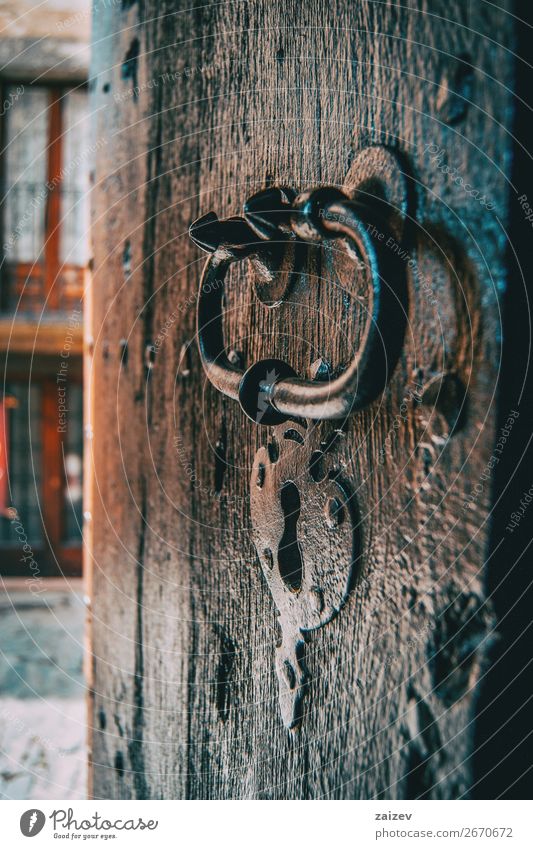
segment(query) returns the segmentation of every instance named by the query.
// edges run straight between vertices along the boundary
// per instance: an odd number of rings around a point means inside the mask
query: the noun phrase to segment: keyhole
[[[291,480],[282,485],[280,500],[285,522],[283,535],[281,539],[278,551],[278,561],[281,578],[290,590],[297,591],[301,588],[303,573],[303,565],[299,542],[297,536],[297,524],[299,519],[301,503],[298,488]]]

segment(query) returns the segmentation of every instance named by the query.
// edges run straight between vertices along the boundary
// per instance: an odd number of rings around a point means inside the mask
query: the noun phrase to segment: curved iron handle
[[[212,252],[204,268],[198,297],[197,316],[198,344],[204,369],[211,383],[224,394],[239,401],[244,412],[256,423],[277,424],[291,418],[340,419],[367,406],[383,391],[399,359],[406,329],[408,305],[406,263],[388,244],[390,232],[386,223],[368,203],[352,200],[336,188],[328,187],[307,191],[297,197],[288,189],[271,189],[254,196],[244,206],[245,219],[234,218],[221,221],[212,213],[198,220],[190,227],[190,236],[201,248]],[[229,361],[225,351],[222,326],[224,281],[230,265],[247,257],[272,269],[274,257],[290,242],[317,243],[334,238],[347,239],[349,248],[369,266],[371,274],[372,308],[359,350],[346,370],[331,382],[317,382],[299,378],[289,365],[280,360],[262,360],[244,372]]]

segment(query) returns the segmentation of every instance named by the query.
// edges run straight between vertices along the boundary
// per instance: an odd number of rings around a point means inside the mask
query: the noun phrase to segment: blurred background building
[[[36,3],[18,0],[0,3],[0,40],[1,202],[0,361],[3,376],[0,441],[0,559],[2,575],[28,576],[27,562],[20,560],[21,531],[15,531],[14,518],[18,519],[42,575],[81,575],[82,463],[82,329],[83,293],[88,267],[88,189],[92,151],[88,122],[87,85],[91,4],[77,0]]]
[[[0,693],[0,798],[84,798],[86,794],[86,688],[83,673],[85,601],[81,582],[82,490],[82,350],[84,289],[88,281],[88,192],[93,151],[88,123],[87,85],[91,10],[89,0],[0,2],[0,252],[0,364],[3,376],[0,391]]]

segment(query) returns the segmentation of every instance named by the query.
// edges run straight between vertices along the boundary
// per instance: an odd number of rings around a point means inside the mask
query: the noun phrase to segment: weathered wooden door
[[[499,437],[495,404],[508,197],[505,169],[510,147],[507,89],[512,86],[512,19],[506,5],[437,0],[403,4],[309,0],[238,2],[100,2],[95,7],[92,95],[96,156],[93,213],[92,409],[89,432],[92,484],[90,573],[92,605],[92,783],[95,797],[180,798],[455,798],[470,789],[476,691],[493,622],[484,584],[491,473]],[[304,419],[271,426],[250,421],[237,402],[212,386],[203,368],[197,344],[196,303],[205,256],[188,235],[189,224],[213,209],[220,219],[241,215],[245,201],[263,189],[281,185],[298,192],[329,185],[362,202],[376,249],[405,281],[407,295],[391,312],[399,323],[408,316],[399,358],[386,376],[384,391],[339,422]],[[228,360],[237,370],[272,357],[289,364],[298,376],[324,385],[347,370],[357,348],[365,344],[365,322],[373,302],[368,257],[336,238],[310,248],[300,232],[299,255],[285,254],[272,307],[257,263],[236,262],[227,273],[222,318]],[[285,663],[275,591],[280,574],[295,610],[288,638],[295,663]],[[297,595],[310,572],[325,582],[314,590],[318,628]],[[289,567],[280,561],[282,548],[290,549]],[[384,334],[400,332],[389,320]],[[507,431],[517,418],[508,410]]]

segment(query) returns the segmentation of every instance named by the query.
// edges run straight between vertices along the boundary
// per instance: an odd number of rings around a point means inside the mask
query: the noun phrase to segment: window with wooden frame
[[[0,309],[15,315],[14,325],[0,340],[0,354],[4,375],[0,396],[0,573],[28,578],[57,574],[81,574],[82,472],[82,398],[80,341],[70,341],[81,334],[81,306],[88,261],[88,206],[89,172],[92,157],[85,86],[43,85],[3,81],[0,114],[1,140],[1,296]],[[35,320],[48,334],[35,333]],[[68,348],[63,368],[61,351]],[[30,568],[29,552],[36,567]]]
[[[47,310],[68,310],[80,302],[83,290],[84,271],[88,262],[88,196],[91,153],[86,87],[78,86],[74,88],[3,82],[2,87],[2,156],[1,160],[2,194],[2,307],[3,311],[40,312],[45,304]]]

